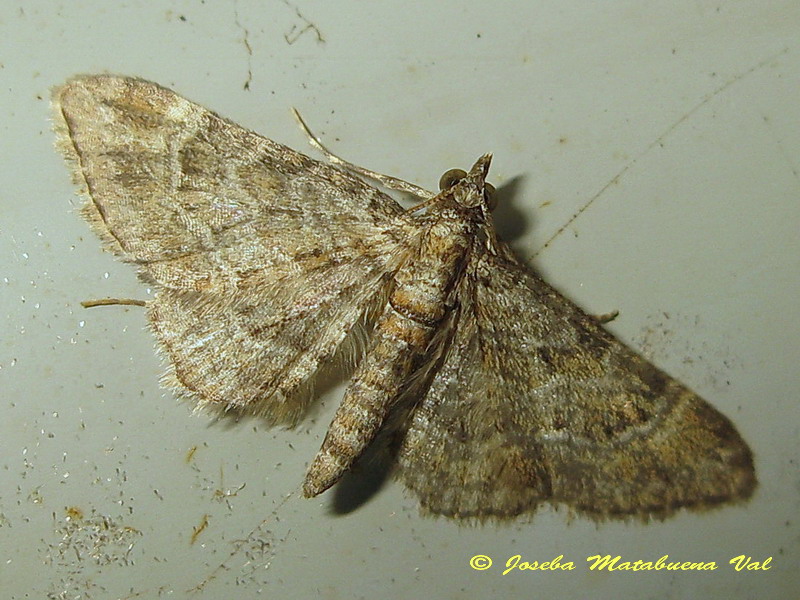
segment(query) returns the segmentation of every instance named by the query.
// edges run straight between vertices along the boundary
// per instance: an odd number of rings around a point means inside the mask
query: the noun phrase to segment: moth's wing
[[[86,194],[85,215],[112,250],[126,260],[140,265],[144,273],[162,286],[179,291],[195,291],[214,294],[236,293],[238,302],[280,285],[283,278],[305,271],[366,256],[386,262],[411,221],[394,200],[355,177],[249,131],[156,84],[133,78],[109,76],[88,76],[74,79],[55,91],[53,100],[60,148],[73,163],[76,181]]]
[[[730,421],[695,394],[639,356],[518,262],[504,246],[498,256],[478,253],[470,263],[459,291],[459,313],[455,332],[430,387],[413,412],[398,452],[402,478],[428,512],[462,518],[505,518],[535,510],[542,501],[561,502],[600,518],[619,515],[662,516],[680,507],[701,507],[748,497],[756,485],[751,452]]]
[[[310,378],[339,347],[353,328],[358,329],[369,319],[368,311],[386,301],[384,274],[379,270],[349,263],[323,270],[313,270],[304,274],[303,282],[285,294],[265,295],[258,304],[210,302],[196,294],[182,294],[167,290],[160,292],[148,306],[151,324],[162,349],[169,358],[163,384],[193,398],[200,408],[223,409],[235,408],[260,415],[274,424],[295,424],[302,415],[311,397]],[[359,338],[363,331],[356,331],[351,337]],[[357,346],[362,340],[353,339]]]
[[[275,397],[275,417],[295,412],[279,397],[290,390],[276,382],[286,371],[307,377],[320,361],[330,356],[385,283],[385,274],[395,269],[416,229],[413,222],[392,199],[353,176],[246,130],[156,84],[132,78],[109,76],[77,77],[53,92],[59,145],[74,167],[74,177],[86,196],[84,215],[113,252],[138,266],[143,277],[157,286],[159,295],[148,312],[156,333],[174,365],[175,385],[203,402],[245,406]],[[261,404],[263,412],[270,413],[269,404]]]

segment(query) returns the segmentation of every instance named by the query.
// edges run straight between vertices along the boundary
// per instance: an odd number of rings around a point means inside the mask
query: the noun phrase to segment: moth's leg
[[[599,324],[606,324],[615,320],[619,315],[619,310],[615,310],[611,312],[598,315],[591,315]]]
[[[328,161],[355,173],[379,182],[386,187],[390,189],[407,193],[417,197],[422,201],[430,200],[435,194],[416,185],[394,177],[372,171],[349,162],[341,158],[329,151],[313,133],[303,119],[297,110],[293,108],[292,111],[301,128],[307,136],[311,145],[324,154]],[[413,207],[414,211],[418,207]]]
[[[121,298],[107,298],[103,299],[99,299],[82,301],[81,304],[84,308],[92,308],[100,306],[123,305],[141,306],[143,307],[148,304],[144,301],[135,299]]]

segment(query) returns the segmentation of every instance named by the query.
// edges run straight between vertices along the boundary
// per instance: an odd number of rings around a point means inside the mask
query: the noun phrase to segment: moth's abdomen
[[[421,342],[431,336],[421,328],[401,321],[408,321],[389,306],[376,327],[375,337],[369,351],[359,366],[329,428],[322,446],[308,470],[303,487],[305,497],[313,497],[331,487],[361,454],[378,432],[396,398],[399,388],[412,372],[418,355],[417,346],[396,335],[397,330],[403,330],[403,335]]]
[[[418,358],[424,354],[439,325],[447,314],[449,296],[460,276],[470,246],[472,224],[467,220],[443,216],[427,233],[416,256],[398,270],[395,276],[395,287],[375,327],[370,347],[357,369],[331,424],[321,448],[309,468],[303,487],[305,497],[316,496],[334,484],[362,453],[375,437],[408,380],[418,366]]]

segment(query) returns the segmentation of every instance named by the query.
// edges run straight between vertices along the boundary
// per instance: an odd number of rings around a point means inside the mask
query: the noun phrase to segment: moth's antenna
[[[436,194],[409,182],[390,176],[372,171],[349,162],[339,157],[327,149],[313,133],[303,119],[297,109],[292,108],[293,115],[308,138],[310,145],[325,155],[329,162],[342,167],[350,171],[379,182],[386,187],[390,189],[411,194],[422,200],[428,200],[434,197]]]

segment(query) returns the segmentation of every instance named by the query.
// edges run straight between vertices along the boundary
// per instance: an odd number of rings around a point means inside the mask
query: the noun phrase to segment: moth
[[[663,517],[682,507],[697,509],[749,498],[756,484],[752,453],[729,420],[688,388],[633,352],[519,261],[496,233],[492,220],[493,188],[486,181],[492,155],[481,156],[468,171],[451,170],[442,177],[438,194],[355,166],[331,155],[322,163],[239,126],[155,83],[126,76],[78,76],[53,92],[57,141],[85,198],[83,215],[108,249],[130,264],[158,292],[147,305],[148,321],[169,364],[164,383],[202,408],[235,409],[260,415],[271,424],[296,425],[308,406],[313,378],[352,339],[364,346],[348,387],[302,485],[305,497],[316,496],[336,483],[380,433],[391,428],[398,475],[428,513],[469,520],[508,519],[552,502],[595,517]],[[364,178],[416,194],[423,202],[407,210]]]

